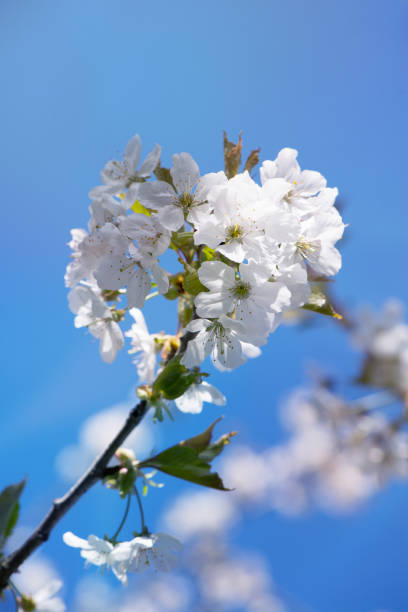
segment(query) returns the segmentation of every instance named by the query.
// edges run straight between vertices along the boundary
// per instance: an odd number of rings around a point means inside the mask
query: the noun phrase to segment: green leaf
[[[222,417],[219,417],[203,432],[197,435],[186,440],[180,442],[179,445],[191,448],[199,453],[207,449],[211,441],[212,437],[213,430],[216,424],[222,420]]]
[[[182,328],[185,328],[192,319],[194,312],[194,302],[191,295],[184,295],[180,297],[178,304],[178,319]]]
[[[208,289],[201,282],[198,275],[197,271],[190,273],[186,274],[183,281],[183,286],[185,291],[191,295],[196,296],[202,292],[208,292]]]
[[[215,250],[207,246],[206,246],[201,249],[200,254],[200,258],[202,262],[206,261],[210,261],[214,259],[215,254]]]
[[[308,299],[307,303],[303,307],[304,309],[313,311],[314,312],[332,317],[340,320],[344,317],[336,312],[326,296],[323,291],[316,287],[314,287],[311,292]]]
[[[229,439],[234,433],[226,434],[215,443],[211,445],[212,431],[216,424],[221,419],[217,419],[207,430],[196,436],[169,448],[155,456],[140,463],[140,467],[152,467],[170,475],[191,482],[204,486],[221,490],[229,490],[224,485],[220,477],[217,473],[211,471],[211,461],[224,447],[228,443]],[[216,451],[213,449],[217,447]]]
[[[153,392],[161,392],[164,397],[171,400],[181,396],[194,382],[197,376],[196,372],[188,370],[185,366],[182,365],[178,359],[172,359],[156,379],[153,386]]]
[[[147,216],[151,216],[151,212],[146,208],[137,200],[135,200],[135,202],[131,205],[130,209],[135,213],[138,213],[143,214]]]
[[[19,513],[19,498],[25,485],[25,479],[18,484],[6,486],[0,494],[0,550],[3,549],[7,539],[11,534],[17,522]]]
[[[236,144],[228,140],[226,132],[224,131],[223,147],[224,151],[224,159],[225,173],[228,178],[231,178],[236,175],[239,171],[239,167],[241,163],[242,145],[242,138],[240,133],[237,145]]]
[[[169,184],[175,189],[175,188],[171,174],[170,170],[168,168],[162,167],[161,168],[160,162],[159,162],[154,171],[154,175],[155,175],[157,179],[165,182]]]
[[[178,232],[174,231],[176,232],[172,232],[172,241],[177,248],[182,248],[188,246],[193,246],[194,244],[193,235],[194,235],[192,231],[186,232]]]

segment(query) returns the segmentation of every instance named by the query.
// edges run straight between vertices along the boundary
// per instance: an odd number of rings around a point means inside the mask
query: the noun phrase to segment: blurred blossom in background
[[[407,565],[408,444],[403,405],[408,379],[406,208],[407,1],[291,1],[207,2],[204,9],[182,0],[171,5],[161,0],[152,7],[128,0],[57,3],[26,1],[23,6],[4,0],[0,8],[2,142],[0,171],[4,205],[3,235],[2,364],[3,381],[2,440],[3,486],[27,476],[19,528],[8,545],[14,548],[112,437],[135,402],[136,369],[124,350],[112,366],[101,361],[97,343],[86,331],[74,328],[63,279],[68,253],[69,229],[86,225],[90,192],[107,160],[119,158],[132,134],[139,132],[146,153],[158,142],[163,146],[163,165],[169,166],[172,153],[190,152],[204,172],[222,170],[222,129],[233,139],[243,130],[244,154],[260,145],[262,159],[274,159],[282,146],[297,148],[302,168],[319,168],[331,186],[337,186],[347,231],[339,246],[344,264],[331,290],[354,323],[351,330],[326,317],[308,317],[273,334],[261,357],[228,374],[211,370],[211,381],[228,398],[226,407],[205,405],[202,414],[191,416],[174,411],[176,421],[157,425],[147,418],[127,443],[139,457],[198,433],[223,413],[222,429],[240,431],[215,466],[232,492],[209,491],[159,475],[154,478],[165,487],[150,490],[144,502],[151,530],[166,529],[185,543],[177,571],[165,575],[149,572],[131,578],[126,589],[110,573],[84,567],[79,555],[62,544],[62,534],[69,530],[83,537],[115,530],[125,502],[99,485],[89,492],[58,525],[46,545],[23,565],[15,582],[32,593],[62,579],[63,585],[57,593],[70,611],[169,612],[239,611],[262,612],[403,612],[408,608]],[[150,330],[174,333],[175,312],[159,298],[148,302],[143,312]],[[124,538],[140,527],[137,511],[132,507]],[[3,610],[15,609],[7,597]]]

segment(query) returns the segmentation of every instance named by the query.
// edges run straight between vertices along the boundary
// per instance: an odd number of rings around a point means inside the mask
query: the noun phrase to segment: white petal
[[[172,231],[176,231],[183,225],[184,221],[184,215],[182,210],[178,207],[173,205],[169,205],[164,207],[158,211],[158,218],[161,224],[167,229]]]
[[[65,544],[72,547],[77,548],[89,549],[90,547],[87,540],[84,539],[77,536],[71,532],[65,532],[62,538]]]
[[[87,562],[97,566],[105,565],[106,563],[106,553],[102,553],[93,549],[90,550],[86,550],[82,549],[80,554],[82,558],[84,558]]]
[[[229,266],[221,262],[212,261],[210,262],[204,262],[198,270],[198,275],[202,284],[212,291],[216,291],[220,290],[221,286],[225,286],[228,289],[233,287],[235,283],[235,274],[233,269]]]
[[[258,347],[246,342],[241,341],[241,345],[243,353],[246,357],[251,358],[255,358],[261,355],[261,351]]]
[[[157,165],[159,161],[161,153],[161,146],[156,144],[153,150],[149,154],[141,165],[137,173],[139,177],[146,178],[150,176]]]
[[[216,250],[228,258],[235,262],[240,263],[245,259],[248,255],[247,249],[244,248],[243,244],[237,241],[233,241],[229,243],[224,245],[218,246]]]
[[[276,162],[278,169],[278,176],[286,177],[288,181],[294,181],[297,177],[300,171],[299,165],[296,159],[298,154],[297,150],[290,148],[283,148],[279,153],[277,157]]]
[[[155,283],[156,282],[158,290],[161,294],[167,293],[169,286],[169,276],[167,272],[157,264],[155,264],[150,267]]]
[[[183,193],[185,192],[190,193],[198,181],[200,175],[198,166],[190,154],[186,153],[180,153],[172,156],[173,165],[170,171],[175,186],[178,193]]]
[[[228,180],[224,172],[222,171],[215,173],[209,173],[203,176],[199,179],[195,193],[195,200],[201,202],[207,200],[210,191],[213,187],[222,185],[227,184]]]
[[[126,147],[124,158],[125,158],[128,165],[129,173],[132,174],[134,173],[138,165],[140,160],[141,148],[141,142],[140,138],[137,133],[128,143]]]
[[[186,350],[181,360],[182,365],[184,365],[188,368],[192,368],[198,366],[202,363],[206,357],[206,338],[208,334],[201,332],[193,339],[188,342]]]
[[[35,600],[36,604],[42,603],[46,600],[51,598],[54,594],[60,590],[64,583],[60,580],[56,579],[55,580],[51,580],[51,582],[40,589],[35,593]]]
[[[203,404],[203,400],[199,391],[199,386],[195,385],[191,385],[183,395],[175,399],[176,407],[181,411],[185,413],[197,414],[202,411]]]
[[[232,310],[234,301],[229,295],[219,292],[202,292],[196,296],[194,301],[197,313],[200,317],[213,318],[217,318],[222,314],[226,314]]]
[[[163,181],[155,181],[138,184],[137,191],[135,188],[135,193],[137,198],[145,207],[157,210],[165,206],[167,206],[173,203],[176,197],[174,190],[169,184]]]
[[[119,325],[115,322],[112,321],[106,324],[106,328],[100,339],[100,353],[104,362],[111,363],[115,360],[117,352],[124,346],[124,339]]]
[[[241,344],[236,337],[230,336],[226,342],[218,342],[214,344],[211,357],[215,366],[220,370],[229,370],[234,369],[246,361],[242,354]]]
[[[149,292],[151,287],[151,283],[149,275],[144,269],[137,268],[129,280],[127,286],[127,301],[128,307],[142,308],[145,302],[145,298]]]
[[[307,170],[303,170],[298,178],[296,187],[300,191],[306,196],[315,194],[319,191],[326,187],[326,180],[319,172]]]
[[[219,405],[226,405],[226,398],[217,388],[205,381],[203,381],[199,386],[202,401]]]

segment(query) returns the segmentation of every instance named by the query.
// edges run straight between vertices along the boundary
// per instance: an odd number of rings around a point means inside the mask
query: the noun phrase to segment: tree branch
[[[107,447],[78,481],[64,496],[54,501],[52,507],[39,525],[21,547],[7,557],[0,565],[0,592],[7,587],[10,576],[17,571],[21,564],[44,542],[48,539],[52,529],[76,502],[100,479],[104,477],[107,465],[118,448],[144,417],[148,410],[149,405],[144,399],[131,410],[123,427]]]

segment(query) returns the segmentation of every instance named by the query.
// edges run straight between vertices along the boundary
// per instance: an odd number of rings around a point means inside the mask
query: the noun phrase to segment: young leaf
[[[303,307],[304,309],[309,310],[321,314],[333,317],[340,320],[344,317],[335,311],[333,307],[330,303],[326,295],[318,287],[314,287],[311,292],[308,299],[307,303]]]
[[[185,291],[191,295],[195,296],[202,292],[208,292],[208,289],[200,282],[199,277],[197,271],[190,273],[186,274],[183,281],[183,286]]]
[[[146,208],[137,200],[135,200],[135,202],[131,205],[130,209],[135,213],[138,213],[143,214],[147,216],[151,216],[151,212]]]
[[[19,498],[25,485],[25,479],[19,483],[14,485],[10,485],[4,489],[0,494],[0,550],[3,549],[7,539],[11,534],[17,521],[19,512]]]
[[[239,171],[239,167],[241,163],[242,143],[242,138],[240,133],[237,145],[228,140],[226,132],[224,131],[223,147],[224,149],[224,159],[225,173],[228,178],[231,178],[236,175]]]
[[[260,148],[257,149],[253,150],[252,150],[249,155],[245,163],[244,170],[248,171],[248,173],[252,173],[251,172],[255,166],[259,163],[259,156]]]
[[[168,183],[169,184],[175,189],[172,177],[169,169],[164,167],[161,167],[160,162],[159,162],[154,171],[154,175],[155,175],[157,179]]]
[[[229,440],[235,433],[226,434],[219,439],[216,443],[211,444],[212,433],[213,429],[220,419],[218,419],[206,430],[198,435],[169,448],[155,456],[140,463],[140,467],[151,467],[178,478],[185,480],[204,486],[221,490],[229,490],[224,485],[220,477],[217,473],[211,471],[211,460],[220,453]]]
[[[195,380],[197,376],[197,372],[192,372],[182,365],[178,359],[172,359],[155,380],[153,387],[153,392],[161,392],[166,399],[175,399],[183,395]]]

